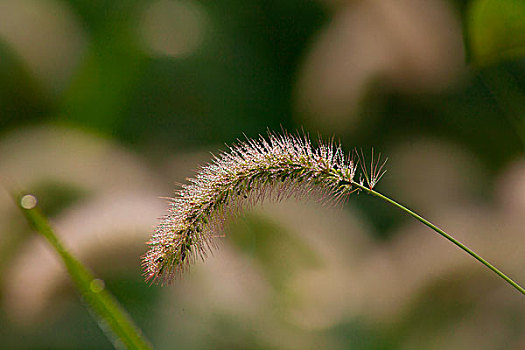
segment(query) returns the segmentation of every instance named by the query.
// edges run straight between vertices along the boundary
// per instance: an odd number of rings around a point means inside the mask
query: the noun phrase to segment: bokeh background
[[[345,149],[373,147],[389,157],[388,172],[377,188],[413,208],[459,238],[518,281],[525,283],[525,59],[525,4],[517,0],[209,0],[0,0],[0,180],[4,187],[22,188],[34,194],[67,246],[102,278],[158,349],[525,349],[525,301],[520,295],[477,262],[411,218],[364,194],[352,198],[343,208],[323,208],[313,201],[263,204],[230,223],[218,251],[168,288],[144,283],[139,258],[158,218],[166,211],[165,197],[215,153],[240,139],[283,129],[340,140]],[[1,349],[108,349],[112,347],[77,296],[55,254],[30,229],[2,187],[0,191],[0,345]]]

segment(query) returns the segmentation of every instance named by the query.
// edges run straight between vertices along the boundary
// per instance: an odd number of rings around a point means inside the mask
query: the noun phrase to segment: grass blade
[[[116,348],[131,349],[152,349],[150,343],[143,337],[142,333],[127,313],[112,294],[104,288],[103,281],[95,277],[92,272],[73,256],[62,244],[56,235],[45,217],[36,206],[36,199],[33,195],[16,196],[16,201],[18,206],[32,227],[39,233],[44,236],[63,261],[71,278],[87,305],[89,309],[101,328]]]

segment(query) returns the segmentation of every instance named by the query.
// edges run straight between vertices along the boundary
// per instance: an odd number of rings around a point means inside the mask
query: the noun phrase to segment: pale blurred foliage
[[[64,2],[51,0],[1,0],[0,5],[0,39],[5,40],[23,60],[32,73],[46,89],[52,93],[57,93],[64,88],[79,61],[84,49],[86,38],[78,21],[67,7]]]
[[[510,321],[509,313],[522,314],[525,310],[521,296],[496,278],[486,269],[463,252],[418,222],[409,221],[398,229],[393,239],[381,247],[369,258],[362,271],[371,292],[366,314],[382,324],[390,324],[410,318],[423,299],[429,304],[440,303],[439,299],[432,300],[431,288],[441,285],[454,287],[460,284],[460,289],[454,288],[454,292],[463,291],[456,297],[458,306],[467,302],[473,311],[459,319],[452,319],[447,322],[448,326],[425,329],[419,334],[416,329],[407,339],[406,349],[417,349],[432,344],[434,348],[463,349],[467,348],[492,349],[508,344],[508,349],[521,349],[525,337],[515,337],[523,332],[508,329],[511,323],[516,330],[523,329],[523,319]],[[457,147],[427,139],[399,146],[392,153],[389,174],[385,179],[384,185],[393,196],[403,202],[414,203],[413,208],[449,232],[494,264],[500,267],[518,281],[525,281],[525,273],[522,267],[525,261],[523,228],[525,221],[522,205],[524,198],[512,189],[522,188],[525,181],[522,160],[501,175],[502,180],[488,192],[503,199],[495,203],[480,200],[479,193],[483,171],[471,156]],[[439,294],[432,295],[439,298]]]
[[[137,157],[108,141],[77,131],[56,127],[40,127],[15,132],[0,142],[0,173],[4,184],[17,189],[30,189],[50,182],[77,189],[86,193],[84,197],[53,219],[53,223],[66,245],[82,260],[97,268],[106,269],[108,260],[114,262],[108,266],[114,268],[129,269],[130,264],[135,266],[135,272],[140,273],[138,257],[142,252],[149,233],[164,205],[158,198],[162,192],[156,181],[156,176],[147,169]],[[49,312],[55,308],[56,299],[52,296],[67,279],[64,269],[55,254],[39,236],[27,240],[9,263],[4,262],[6,271],[2,274],[3,298],[2,303],[13,318],[23,323],[30,323],[50,317]],[[0,250],[4,255],[11,250],[17,234],[19,213],[5,192],[0,202],[2,242],[0,240]]]
[[[120,191],[131,186],[144,189],[151,189],[157,186],[155,174],[151,173],[137,157],[125,149],[117,146],[108,140],[81,131],[59,126],[43,126],[16,130],[2,139],[0,145],[0,152],[2,160],[0,164],[0,171],[3,177],[14,186],[30,186],[46,180],[58,182],[79,188],[90,193],[102,192],[107,194]]]
[[[518,217],[525,212],[525,160],[521,159],[518,159],[510,165],[500,178],[497,185],[498,190],[496,193],[497,199],[502,208],[502,214],[507,213],[511,217]]]
[[[156,222],[155,218],[163,209],[162,202],[155,199],[155,193],[136,189],[130,189],[121,193],[102,194],[77,205],[72,205],[64,213],[53,220],[54,227],[66,246],[71,248],[71,252],[78,258],[96,271],[115,272],[123,273],[130,270],[135,274],[141,274],[139,259],[144,250],[144,242],[148,239],[149,232]],[[10,263],[3,277],[5,286],[3,300],[7,312],[19,323],[28,324],[50,320],[61,308],[60,292],[68,281],[68,277],[62,263],[48,245],[41,237],[35,236],[25,243],[16,256]]]
[[[272,283],[272,270],[249,254],[243,253],[229,245],[227,235],[223,247],[203,263],[199,263],[184,281],[178,282],[176,290],[166,290],[162,302],[164,306],[176,303],[174,308],[165,307],[159,310],[159,317],[167,322],[162,324],[161,348],[173,341],[170,337],[180,337],[187,333],[195,336],[202,332],[213,332],[213,325],[216,321],[210,314],[227,315],[242,324],[247,324],[260,344],[280,348],[307,348],[315,344],[324,348],[339,348],[329,337],[324,337],[316,332],[329,328],[355,314],[364,297],[365,286],[358,284],[358,264],[373,246],[366,233],[366,225],[356,216],[339,209],[322,208],[316,203],[283,202],[279,204],[268,203],[254,210],[257,216],[278,224],[279,234],[292,236],[292,245],[295,239],[309,251],[314,253],[315,264],[305,264],[290,251],[293,247],[272,243],[272,253],[279,264],[288,271],[279,284]],[[241,225],[248,230],[242,235],[250,235],[249,226]],[[189,308],[197,314],[188,315]]]
[[[421,137],[413,140],[403,140],[392,147],[388,153],[389,160],[387,176],[383,179],[384,185],[390,189],[389,193],[394,197],[405,203],[409,203],[420,212],[438,211],[442,208],[459,207],[466,205],[471,205],[478,200],[473,194],[483,185],[482,181],[487,175],[477,160],[467,151],[456,144],[448,144],[436,139],[428,137]]]
[[[463,67],[464,57],[460,23],[448,4],[442,0],[357,0],[337,3],[331,23],[321,31],[307,56],[299,73],[296,89],[296,102],[301,121],[310,127],[330,132],[355,129],[358,124],[358,105],[372,83],[376,81],[383,86],[407,93],[439,91],[450,86],[458,79]]]

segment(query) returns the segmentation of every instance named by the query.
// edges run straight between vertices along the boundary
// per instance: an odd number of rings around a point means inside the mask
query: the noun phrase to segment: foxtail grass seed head
[[[143,265],[146,279],[153,282],[169,283],[198,258],[204,259],[215,244],[214,238],[221,235],[226,220],[243,210],[266,199],[277,201],[291,197],[303,198],[315,195],[323,202],[334,203],[343,202],[350,194],[359,189],[352,185],[356,176],[357,163],[354,159],[357,153],[345,155],[339,145],[333,142],[323,143],[314,148],[307,136],[278,135],[270,133],[267,138],[249,139],[230,147],[228,151],[214,157],[209,164],[201,168],[195,177],[188,180],[170,201],[168,211],[156,228],[148,244],[150,249],[143,257]],[[383,163],[379,168],[371,168],[371,174],[365,173],[368,186],[372,188],[379,179],[377,174],[382,174]]]

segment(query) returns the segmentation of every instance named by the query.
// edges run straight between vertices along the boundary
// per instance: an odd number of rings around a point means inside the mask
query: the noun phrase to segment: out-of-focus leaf
[[[112,342],[116,348],[139,349],[152,349],[151,345],[142,335],[142,333],[119,303],[109,291],[105,289],[103,281],[95,278],[91,272],[79,261],[69,253],[61,243],[44,216],[39,209],[32,206],[27,206],[22,203],[24,198],[20,195],[17,199],[17,204],[27,220],[36,231],[46,238],[55,251],[61,258],[68,271],[70,277],[86,303],[94,318],[98,321],[101,328]]]
[[[122,117],[122,112],[129,97],[130,91],[133,90],[139,67],[142,58],[140,52],[131,44],[113,44],[110,39],[108,43],[94,43],[92,50],[77,73],[69,89],[64,96],[62,104],[62,117],[70,122],[82,124],[110,133],[112,129],[118,126]]]
[[[136,86],[144,56],[140,48],[139,40],[135,33],[135,17],[139,7],[132,2],[128,4],[121,2],[117,5],[107,7],[99,17],[91,18],[90,13],[83,13],[86,17],[91,36],[90,44],[84,59],[75,73],[69,87],[64,93],[60,102],[60,114],[61,121],[85,126],[109,134],[114,133],[123,122],[127,105]],[[79,7],[85,11],[90,12],[88,8]],[[96,12],[101,10],[90,9]]]
[[[520,57],[525,55],[525,1],[521,0],[474,0],[471,4],[467,17],[468,33],[468,44],[470,61],[478,65],[484,65],[496,62],[504,59]]]

